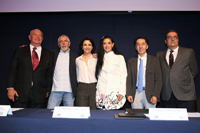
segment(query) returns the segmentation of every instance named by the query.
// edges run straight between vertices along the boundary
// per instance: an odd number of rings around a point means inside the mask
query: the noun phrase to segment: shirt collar
[[[138,54],[139,59],[143,59],[142,60],[147,57],[147,53],[144,53],[146,54],[142,57]]]
[[[60,53],[67,54],[69,53],[70,49],[66,52],[63,52],[60,48]]]
[[[177,48],[173,49],[174,52],[178,52],[179,46]],[[172,50],[168,48],[167,52],[170,52]]]
[[[114,52],[113,51],[106,53],[106,51],[104,55],[106,56],[103,56],[107,58],[112,56],[113,54],[114,56]]]
[[[34,47],[31,43],[30,46],[30,47],[32,51]],[[39,49],[41,48],[41,45],[35,48]]]
[[[80,58],[80,59],[84,61],[82,57],[84,55],[82,54]],[[93,58],[92,53],[89,59]]]

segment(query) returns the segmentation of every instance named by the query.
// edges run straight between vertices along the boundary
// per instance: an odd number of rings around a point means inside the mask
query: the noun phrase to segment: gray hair
[[[68,36],[63,34],[64,35],[59,36],[58,41],[59,44],[59,38],[62,37],[67,37],[69,42],[70,42],[70,40]]]

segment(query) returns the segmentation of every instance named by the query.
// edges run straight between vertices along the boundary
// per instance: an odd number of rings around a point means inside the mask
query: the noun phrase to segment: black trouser
[[[18,100],[14,102],[14,107],[17,108],[44,108],[44,104],[46,103],[35,103],[34,95],[33,91],[33,87],[31,87],[29,95],[26,101],[27,102],[22,102],[18,101]],[[20,98],[20,95],[19,96]]]
[[[76,106],[89,106],[91,110],[96,110],[96,97],[95,99],[96,95],[96,83],[92,83],[86,84],[88,83],[83,83],[79,82],[79,83],[76,94]]]
[[[176,98],[172,92],[170,99],[167,101],[163,100],[163,106],[166,108],[187,108],[187,112],[196,112],[196,100],[185,101],[181,101]]]

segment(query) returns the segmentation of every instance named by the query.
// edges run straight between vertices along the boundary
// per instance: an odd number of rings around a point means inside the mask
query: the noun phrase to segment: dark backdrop
[[[14,51],[18,46],[23,45],[29,45],[28,35],[31,30],[37,28],[43,32],[44,36],[43,47],[50,49],[48,50],[57,48],[57,38],[62,34],[68,35],[71,41],[71,49],[78,52],[78,46],[82,38],[89,36],[94,40],[97,46],[96,51],[97,51],[99,45],[99,41],[102,36],[108,35],[112,36],[118,49],[125,57],[126,61],[132,57],[137,55],[134,48],[133,43],[134,38],[141,36],[146,36],[149,40],[149,47],[148,54],[155,55],[158,51],[166,49],[164,42],[165,35],[168,30],[172,29],[176,30],[179,34],[180,46],[191,48],[193,48],[196,53],[197,62],[199,67],[200,57],[200,48],[199,44],[200,32],[200,12],[146,12],[126,13],[116,12],[112,13],[108,12],[80,13],[68,13],[59,12],[55,13],[0,13],[0,42],[1,46],[0,59],[1,64],[0,67],[1,74],[0,75],[0,104],[11,104],[7,97],[6,85],[6,81],[9,64]],[[197,96],[200,97],[200,76],[195,81],[196,86]]]

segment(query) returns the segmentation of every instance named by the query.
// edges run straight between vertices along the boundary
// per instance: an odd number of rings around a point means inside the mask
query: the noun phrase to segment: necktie
[[[32,51],[32,55],[33,67],[33,72],[39,63],[39,60],[37,52],[35,50],[38,48],[34,47]]]
[[[143,89],[143,61],[140,57],[139,73],[138,74],[138,87],[137,88],[140,93]]]
[[[169,66],[171,69],[174,63],[174,58],[172,53],[175,51],[171,50],[170,52],[169,59]]]

